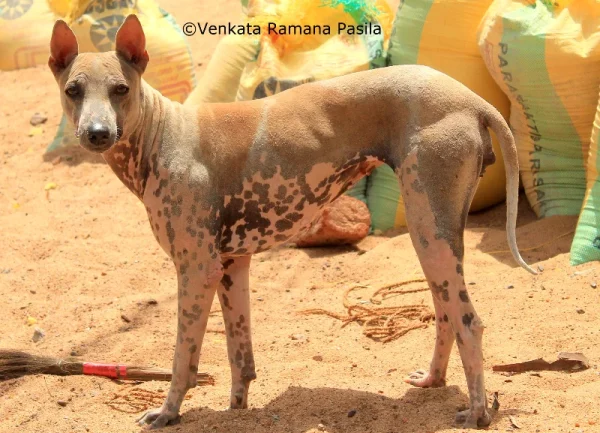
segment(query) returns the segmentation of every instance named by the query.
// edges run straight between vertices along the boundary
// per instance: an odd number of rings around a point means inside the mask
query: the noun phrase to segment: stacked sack
[[[385,66],[385,54],[391,31],[392,14],[385,0],[246,0],[242,5],[248,22],[252,25],[259,25],[262,29],[261,35],[229,35],[221,40],[197,89],[191,94],[186,103],[191,105],[203,102],[226,102],[259,99],[305,83],[344,75],[350,73]],[[276,34],[268,31],[268,22],[278,25],[312,25],[330,26],[330,34],[315,32],[308,34]],[[344,23],[348,26],[378,24],[382,30],[381,34],[354,34],[338,33],[338,23]],[[363,178],[346,193],[366,203],[366,178]]]
[[[137,14],[144,28],[150,61],[144,77],[150,84],[172,100],[183,102],[195,85],[195,81],[192,58],[183,34],[172,17],[158,6],[154,0],[125,0],[121,1],[105,0],[35,0],[15,0],[7,2],[8,6],[0,7],[0,68],[6,70],[30,67],[47,63],[49,55],[49,43],[55,19],[62,18],[70,25],[77,37],[80,51],[103,52],[113,50],[116,32],[128,14]],[[63,116],[57,134],[46,151],[52,151],[59,147],[77,144],[72,128]]]
[[[600,2],[593,0],[495,0],[482,23],[479,42],[481,53],[492,76],[511,100],[511,113],[510,122],[517,144],[522,182],[529,202],[538,217],[560,215],[581,215],[571,252],[571,263],[575,265],[598,257],[598,209],[597,188],[593,188],[597,168],[596,153],[590,158],[590,141],[600,85]],[[586,195],[586,164],[588,181]],[[585,196],[587,201],[581,213]]]
[[[495,0],[482,23],[479,43],[482,55],[490,72],[498,84],[511,100],[510,123],[517,143],[521,176],[528,200],[538,217],[557,215],[579,215],[585,193],[585,168],[600,82],[600,3],[594,0],[563,0],[553,1]]]
[[[600,95],[599,97],[591,138],[591,144],[587,159],[587,168],[586,172],[587,186],[583,207],[579,217],[574,239],[571,247],[570,256],[570,261],[573,266],[591,261],[600,261],[600,154],[599,150],[600,146]]]
[[[49,43],[56,15],[48,2],[41,0],[1,0],[0,5],[0,70],[7,71],[32,67],[47,63],[49,54]]]
[[[509,101],[492,79],[480,55],[477,43],[477,30],[484,15],[492,0],[404,0],[399,6],[393,26],[393,30],[389,50],[389,63],[393,65],[406,64],[417,64],[426,65],[445,73],[459,81],[496,107],[507,120],[509,113]],[[367,201],[371,213],[374,229],[382,231],[406,225],[404,206],[397,178],[389,166],[385,165],[375,170],[370,178],[367,193]],[[485,175],[481,179],[470,209],[476,211],[502,202],[505,198],[505,170],[500,148],[495,135],[491,132],[494,151],[497,157],[496,163],[487,168]]]

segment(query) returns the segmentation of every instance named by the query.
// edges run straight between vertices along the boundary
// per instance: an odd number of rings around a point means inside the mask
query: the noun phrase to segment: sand
[[[142,204],[124,187],[100,158],[76,148],[47,157],[43,153],[56,132],[60,118],[59,92],[47,67],[26,70],[1,73],[0,148],[0,348],[22,349],[33,353],[64,357],[76,355],[78,359],[171,367],[176,328],[176,288],[174,267],[153,238]],[[215,302],[202,352],[200,370],[215,376],[215,385],[192,389],[183,405],[181,423],[166,430],[176,432],[314,432],[320,429],[334,433],[453,432],[453,414],[468,403],[465,379],[456,347],[452,353],[446,389],[416,389],[402,381],[408,372],[428,366],[435,338],[435,326],[430,323],[386,344],[367,338],[357,323],[343,327],[335,318],[298,314],[304,309],[323,308],[343,314],[342,298],[346,289],[358,283],[370,286],[351,295],[354,302],[365,301],[378,287],[423,276],[406,231],[366,238],[357,248],[299,249],[285,247],[255,256],[251,270],[253,335],[258,378],[250,388],[250,410],[227,411],[230,382],[224,334],[218,306]],[[504,204],[470,216],[465,238],[466,252],[465,276],[473,303],[486,326],[484,337],[485,376],[488,396],[497,391],[501,407],[489,431],[514,430],[513,421],[525,432],[600,432],[600,345],[600,288],[600,270],[597,263],[569,267],[568,254],[577,218],[556,217],[538,221],[522,196],[517,239],[526,261],[544,270],[538,277],[516,267],[509,253],[488,253],[506,249]],[[39,376],[0,382],[0,432],[74,432],[115,433],[140,431],[134,422],[144,408],[142,389],[153,407],[159,405],[168,388],[168,382],[118,383],[104,378]],[[579,373],[545,372],[509,376],[492,372],[492,365],[541,358],[553,361],[559,351],[582,352],[590,359],[590,368]],[[179,22],[202,20],[225,22],[239,15],[238,1],[227,1],[216,6],[186,0],[167,8]],[[189,39],[201,75],[218,37]],[[391,299],[384,304],[422,304],[432,308],[430,293],[421,292]],[[49,116],[41,135],[29,136],[29,120],[36,111]],[[44,330],[46,336],[36,344],[31,340],[36,326]],[[56,189],[44,191],[49,182],[56,183]],[[37,319],[36,325],[27,325],[28,316]]]

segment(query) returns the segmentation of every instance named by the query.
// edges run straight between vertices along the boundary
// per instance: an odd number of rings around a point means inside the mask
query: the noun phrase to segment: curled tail
[[[483,115],[484,126],[491,128],[496,135],[500,145],[505,163],[506,175],[506,185],[507,221],[506,225],[507,237],[510,250],[514,258],[519,265],[531,273],[537,276],[537,272],[530,267],[522,258],[518,249],[516,239],[516,225],[518,210],[519,172],[517,151],[513,135],[504,119],[496,109],[488,105],[484,110],[484,117]]]

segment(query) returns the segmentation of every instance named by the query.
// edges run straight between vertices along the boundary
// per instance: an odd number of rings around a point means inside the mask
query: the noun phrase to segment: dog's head
[[[58,20],[54,26],[50,46],[51,53],[48,64],[54,75],[60,90],[62,107],[66,116],[73,125],[82,146],[91,151],[100,153],[106,151],[126,133],[130,132],[137,123],[141,113],[140,107],[142,95],[141,77],[149,60],[148,54],[145,48],[145,36],[141,25],[136,15],[129,15],[117,32],[115,51],[103,53],[79,53],[77,40],[74,33],[64,21]]]

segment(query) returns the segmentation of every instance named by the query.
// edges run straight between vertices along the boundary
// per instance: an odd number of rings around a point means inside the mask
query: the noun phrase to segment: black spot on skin
[[[274,239],[278,242],[282,242],[288,239],[288,236],[287,236],[283,234],[277,234]]]
[[[183,317],[195,321],[200,319],[200,317],[202,310],[200,309],[194,313],[189,312],[185,309],[183,309],[182,312]]]
[[[294,209],[298,211],[302,211],[304,209],[304,205],[307,200],[306,197],[302,197],[301,199],[294,208]]]
[[[252,198],[252,192],[250,191],[245,191],[244,194],[244,199],[248,200]]]
[[[456,334],[456,338],[457,344],[463,345],[464,343],[461,336],[460,337],[460,333],[457,332]]]
[[[466,290],[462,290],[460,291],[459,292],[459,297],[462,302],[469,302],[469,298]]]
[[[419,234],[419,241],[422,247],[425,249],[429,246],[429,243],[425,237],[421,234]]]
[[[303,215],[296,212],[292,212],[294,213],[290,213],[285,216],[286,219],[291,221],[293,222],[297,222],[301,220],[303,216]]]
[[[233,259],[229,259],[224,262],[223,263],[223,269],[228,269],[230,265],[234,263],[234,261]]]
[[[197,346],[196,344],[192,344],[194,345],[190,346],[189,351],[190,354],[194,354],[197,350]]]
[[[159,197],[161,195],[161,191],[162,189],[167,187],[168,185],[168,181],[165,179],[161,179],[159,183],[158,188],[154,191],[154,195],[157,197]]]
[[[158,168],[158,155],[157,153],[153,153],[151,157],[152,163],[152,171],[156,179],[159,179],[160,175]]]
[[[232,310],[232,308],[229,304],[229,300],[227,296],[224,294],[222,294],[223,306],[228,309],[231,310]]]
[[[444,322],[448,322],[448,320],[449,320],[447,315],[445,314],[444,313],[443,320]]]
[[[230,275],[226,274],[224,274],[222,278],[221,283],[227,292],[228,292],[233,285],[233,282]]]
[[[275,208],[274,209],[277,216],[281,216],[289,210],[289,206],[275,206]]]
[[[457,274],[465,276],[464,275],[464,273],[462,264],[457,264],[456,269]]]
[[[449,301],[449,293],[446,287],[448,286],[448,281],[444,281],[442,285],[438,285],[434,282],[432,280],[432,290],[435,294],[440,295],[444,301]]]
[[[472,313],[468,313],[463,316],[462,321],[465,326],[470,327],[473,319],[474,318],[474,314]]]
[[[283,220],[278,220],[275,224],[276,229],[280,232],[283,232],[289,230],[293,227],[293,223],[290,221],[286,219],[281,219]]]
[[[170,244],[172,245],[174,243],[175,237],[175,230],[173,229],[170,221],[167,221],[166,227],[168,239]]]
[[[278,200],[284,200],[287,194],[287,189],[285,186],[281,185],[279,185],[277,193],[273,196]]]

